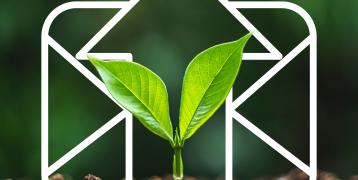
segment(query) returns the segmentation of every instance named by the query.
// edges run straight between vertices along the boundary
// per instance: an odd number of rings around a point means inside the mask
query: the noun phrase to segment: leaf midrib
[[[96,64],[98,64],[103,68],[113,77],[120,82],[121,82],[122,85],[134,96],[143,104],[154,118],[154,120],[161,126],[159,126],[161,130],[163,130],[166,135],[170,138],[170,142],[172,140],[171,136],[166,132],[166,130],[161,127],[162,124],[158,121],[156,116],[153,113],[151,108],[150,108],[142,101],[141,100],[136,94],[131,91],[125,83],[124,83],[112,73],[106,67],[99,63]]]
[[[184,141],[186,138],[187,133],[188,135],[188,128],[189,128],[191,123],[193,120],[196,113],[198,109],[200,104],[202,103],[203,99],[203,97],[205,97],[208,91],[208,90],[212,84],[213,82],[217,77],[219,73],[217,73],[206,90],[199,103],[195,110],[193,115],[187,126],[185,130],[185,132],[182,138],[183,138]],[[216,72],[220,72],[224,66],[225,66],[227,62],[240,47],[239,47],[235,49],[225,61],[225,62],[221,68],[220,66],[220,69]]]

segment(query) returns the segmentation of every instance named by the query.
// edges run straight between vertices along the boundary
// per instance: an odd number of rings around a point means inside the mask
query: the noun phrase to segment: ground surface
[[[256,180],[309,180],[309,178],[306,174],[301,171],[297,169],[294,169],[287,173],[287,174],[275,176],[276,177],[264,176],[253,179]],[[318,180],[339,180],[341,179],[332,173],[323,171],[319,171],[318,174]],[[166,176],[153,176],[147,179],[150,180],[171,180],[173,179],[170,174]],[[56,174],[51,177],[50,176],[50,180],[72,180],[72,178],[67,178],[67,177],[60,174]],[[84,177],[84,180],[102,180],[101,178],[94,175],[89,174]],[[185,180],[209,180],[208,178],[202,177],[192,177],[188,176],[183,179]],[[349,180],[358,180],[358,175],[349,178]],[[214,180],[224,180],[224,177],[219,177]]]

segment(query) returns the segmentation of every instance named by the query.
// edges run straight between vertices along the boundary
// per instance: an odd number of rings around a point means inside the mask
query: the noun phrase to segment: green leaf
[[[105,61],[89,56],[89,59],[96,68],[109,91],[116,101],[135,116],[142,124],[152,132],[167,140],[172,144],[173,142],[173,132],[169,114],[168,94],[164,83],[157,75],[145,67],[136,63],[125,61]]]
[[[184,141],[193,135],[215,112],[222,104],[227,96],[235,80],[239,70],[242,59],[243,49],[246,43],[251,36],[251,33],[236,41],[222,44],[212,47],[204,51],[195,57],[187,67],[183,81],[180,111],[180,136],[183,142]]]

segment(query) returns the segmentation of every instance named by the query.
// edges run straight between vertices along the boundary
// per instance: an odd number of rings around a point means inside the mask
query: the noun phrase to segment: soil
[[[264,176],[252,179],[255,180],[309,180],[309,178],[305,173],[298,169],[294,169],[292,170],[286,174],[273,177],[268,176]],[[318,171],[318,175],[317,180],[339,180],[341,179],[332,173],[324,171]],[[150,180],[173,180],[173,179],[171,175],[168,175],[164,176],[153,176],[147,179]],[[60,174],[55,174],[48,179],[51,180],[66,180],[69,179]],[[84,177],[84,180],[102,180],[101,178],[94,175],[89,174]],[[193,177],[187,176],[183,178],[185,179],[183,180],[208,180],[208,178],[202,177]],[[358,175],[349,178],[349,180],[358,180]],[[222,177],[217,177],[219,178],[215,178],[215,180],[223,180],[226,178]]]

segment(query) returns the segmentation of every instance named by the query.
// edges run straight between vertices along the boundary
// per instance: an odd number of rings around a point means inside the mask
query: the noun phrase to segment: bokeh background
[[[212,45],[237,39],[247,32],[217,0],[143,0],[92,50],[98,52],[131,52],[134,56],[134,60],[150,68],[162,78],[167,86],[170,98],[170,111],[174,126],[178,125],[178,117],[181,83],[186,66],[195,55]],[[0,5],[0,145],[0,178],[15,178],[40,179],[40,37],[42,25],[47,15],[57,6],[68,1],[60,0],[55,1],[39,0],[1,0]],[[357,72],[358,66],[357,45],[358,39],[358,0],[290,0],[306,9],[316,23],[318,34],[318,168],[332,172],[344,179],[358,173],[358,94]],[[50,48],[50,112],[49,133],[50,165],[68,151],[115,115],[121,110],[54,51]],[[308,145],[308,102],[309,98],[308,83],[309,51],[305,50],[267,84],[237,110],[302,160],[307,163],[309,158]],[[225,168],[225,133],[224,106],[185,145],[184,154],[185,174],[197,177],[215,178],[224,176]],[[106,179],[120,179],[124,177],[124,122],[122,122],[64,166],[58,172],[70,175],[74,179],[81,179],[85,174],[92,173]],[[234,171],[236,179],[250,179],[263,176],[273,176],[285,173],[296,167],[289,162],[243,127],[235,122],[234,127]],[[73,10],[61,14],[55,21],[50,31],[51,36],[73,55],[118,11],[114,10]],[[285,55],[308,35],[307,27],[299,16],[287,10],[242,10],[243,14]],[[171,173],[172,152],[168,143],[147,131],[139,122],[134,120],[134,176],[140,180],[155,175],[163,175]],[[278,61],[245,61],[234,88],[235,98],[278,62]],[[266,51],[254,37],[249,43],[245,51],[250,52]],[[89,62],[81,62],[94,72]]]

